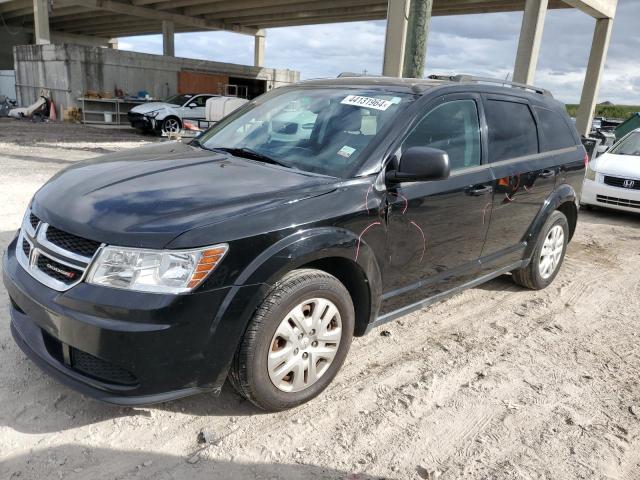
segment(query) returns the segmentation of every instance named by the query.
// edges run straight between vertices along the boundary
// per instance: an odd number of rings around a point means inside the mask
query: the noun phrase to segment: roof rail
[[[337,75],[337,78],[350,77],[379,77],[379,75],[377,75],[366,73],[345,72],[341,72],[341,73]]]
[[[516,88],[532,91],[545,96],[553,97],[550,91],[542,88],[516,82],[494,78],[484,77],[478,77],[470,75],[431,75],[427,78],[437,80],[444,80],[459,83],[469,82],[482,83],[496,84],[505,86],[506,85]]]

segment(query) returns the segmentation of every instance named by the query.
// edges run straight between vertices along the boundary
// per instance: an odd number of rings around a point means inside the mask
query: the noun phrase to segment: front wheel
[[[553,282],[563,262],[569,237],[569,225],[566,217],[562,212],[554,211],[547,220],[541,231],[529,265],[521,269],[512,272],[514,282],[528,288],[536,290],[544,289]]]
[[[176,134],[180,132],[181,128],[181,123],[179,119],[175,117],[166,117],[162,122],[161,129],[163,133],[168,134]]]
[[[353,334],[355,317],[353,303],[347,290],[337,278],[325,272],[312,269],[293,270],[280,280],[256,312],[246,331],[234,359],[229,376],[231,383],[238,392],[257,406],[268,411],[280,411],[305,403],[318,395],[328,386],[339,370],[348,352]]]

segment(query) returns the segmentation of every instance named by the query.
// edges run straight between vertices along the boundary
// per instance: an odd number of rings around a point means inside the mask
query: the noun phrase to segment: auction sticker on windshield
[[[371,108],[384,111],[388,109],[394,102],[386,100],[369,97],[354,95],[349,95],[340,102],[341,104],[357,106]]]

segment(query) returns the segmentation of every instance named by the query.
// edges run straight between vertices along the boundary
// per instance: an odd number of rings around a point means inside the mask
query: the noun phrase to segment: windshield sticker
[[[376,109],[384,111],[388,109],[394,102],[386,100],[376,98],[360,96],[356,95],[349,95],[340,102],[341,104],[357,106]]]
[[[337,152],[337,154],[345,158],[349,158],[356,150],[356,149],[349,146],[345,145]]]

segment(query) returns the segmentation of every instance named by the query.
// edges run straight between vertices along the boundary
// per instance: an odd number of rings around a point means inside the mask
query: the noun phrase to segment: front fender
[[[552,192],[548,197],[532,223],[530,228],[524,240],[527,244],[524,258],[528,259],[532,256],[536,241],[546,221],[551,213],[558,209],[559,206],[568,202],[572,202],[578,210],[579,206],[579,197],[573,187],[568,184],[563,184]]]
[[[372,296],[379,296],[381,289],[381,273],[376,257],[371,247],[354,233],[344,228],[320,227],[297,232],[275,243],[258,255],[243,271],[236,279],[235,284],[240,285],[265,283],[273,284],[287,272],[306,264],[319,260],[335,257],[347,259],[353,262],[359,266],[370,286]]]
[[[346,229],[330,227],[323,227],[299,231],[278,241],[262,252],[240,273],[223,302],[222,306],[212,322],[211,332],[224,330],[225,335],[213,335],[210,352],[215,352],[213,361],[225,366],[212,384],[219,387],[226,377],[230,363],[240,340],[254,312],[271,291],[274,284],[288,272],[299,267],[319,260],[335,258],[344,259],[354,263],[361,271],[369,289],[370,306],[367,324],[371,322],[379,310],[381,299],[381,276],[380,269],[372,248],[352,232]]]

